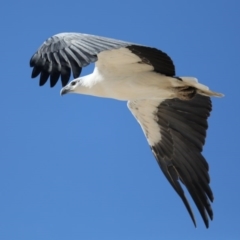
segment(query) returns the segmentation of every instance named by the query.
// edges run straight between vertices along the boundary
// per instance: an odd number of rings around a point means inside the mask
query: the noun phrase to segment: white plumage
[[[195,77],[176,77],[174,64],[167,54],[157,49],[149,47],[113,39],[78,33],[61,33],[50,38],[44,42],[30,60],[30,66],[33,67],[32,77],[40,76],[40,85],[44,85],[50,77],[51,88],[56,84],[60,76],[63,87],[60,94],[77,93],[128,101],[128,107],[141,126],[156,159],[165,176],[181,198],[196,226],[195,218],[182,189],[180,182],[185,185],[192,197],[207,227],[209,226],[208,218],[213,219],[213,214],[210,203],[214,199],[209,183],[208,165],[201,153],[205,141],[207,126],[207,119],[211,110],[211,101],[209,97],[223,95],[212,91],[206,86],[199,83]],[[95,61],[95,68],[92,74],[83,77],[79,77],[82,67],[86,66]],[[75,79],[68,84],[71,70]]]

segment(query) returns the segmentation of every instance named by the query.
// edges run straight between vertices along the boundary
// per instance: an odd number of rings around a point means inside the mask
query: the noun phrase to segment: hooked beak
[[[62,88],[60,92],[60,94],[61,96],[66,94],[70,92],[70,90],[68,86],[66,86]]]

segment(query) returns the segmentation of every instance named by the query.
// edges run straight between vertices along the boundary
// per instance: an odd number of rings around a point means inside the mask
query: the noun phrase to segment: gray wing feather
[[[33,55],[30,61],[30,66],[33,67],[32,78],[37,77],[40,73],[40,85],[44,85],[49,77],[50,75],[50,84],[52,88],[57,82],[59,77],[61,76],[62,85],[64,86],[68,83],[70,76],[72,70],[74,78],[76,78],[80,75],[82,67],[84,67],[93,62],[97,61],[97,54],[102,51],[107,50],[114,49],[126,46],[131,45],[131,43],[126,42],[109,38],[100,37],[86,34],[76,33],[62,33],[53,36],[45,41],[40,47],[37,52]]]

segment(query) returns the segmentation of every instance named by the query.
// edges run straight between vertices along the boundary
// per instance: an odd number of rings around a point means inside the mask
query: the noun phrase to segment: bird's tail
[[[184,83],[185,83],[189,86],[195,87],[197,89],[197,93],[201,95],[212,97],[212,96],[217,97],[221,97],[225,96],[221,93],[216,92],[212,91],[205,85],[198,83],[198,80],[196,78],[192,77],[180,77]]]

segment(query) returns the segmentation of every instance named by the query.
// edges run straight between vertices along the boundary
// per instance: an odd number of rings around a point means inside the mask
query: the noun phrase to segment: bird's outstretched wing
[[[173,63],[169,56],[165,53],[155,48],[148,47],[109,38],[101,37],[87,34],[75,33],[61,33],[51,37],[44,42],[30,60],[30,66],[33,67],[32,78],[37,77],[40,73],[40,86],[44,85],[50,76],[50,86],[54,87],[61,75],[62,86],[65,86],[68,82],[72,71],[74,78],[78,78],[81,73],[82,68],[98,60],[98,54],[104,51],[126,47],[132,53],[138,56],[143,63],[151,65],[155,71],[168,76],[175,76],[175,71]]]
[[[202,148],[205,142],[206,132],[208,126],[207,119],[211,111],[211,101],[209,97],[197,95],[192,99],[187,101],[176,99],[170,99],[161,101],[153,100],[128,101],[128,107],[140,124],[143,130],[158,163],[164,174],[172,186],[181,198],[189,213],[196,227],[194,215],[186,198],[180,182],[184,184],[192,197],[202,217],[207,228],[209,225],[208,218],[213,219],[213,212],[210,203],[213,199],[213,194],[209,185],[210,181],[208,171],[209,169],[208,164],[202,154]]]

